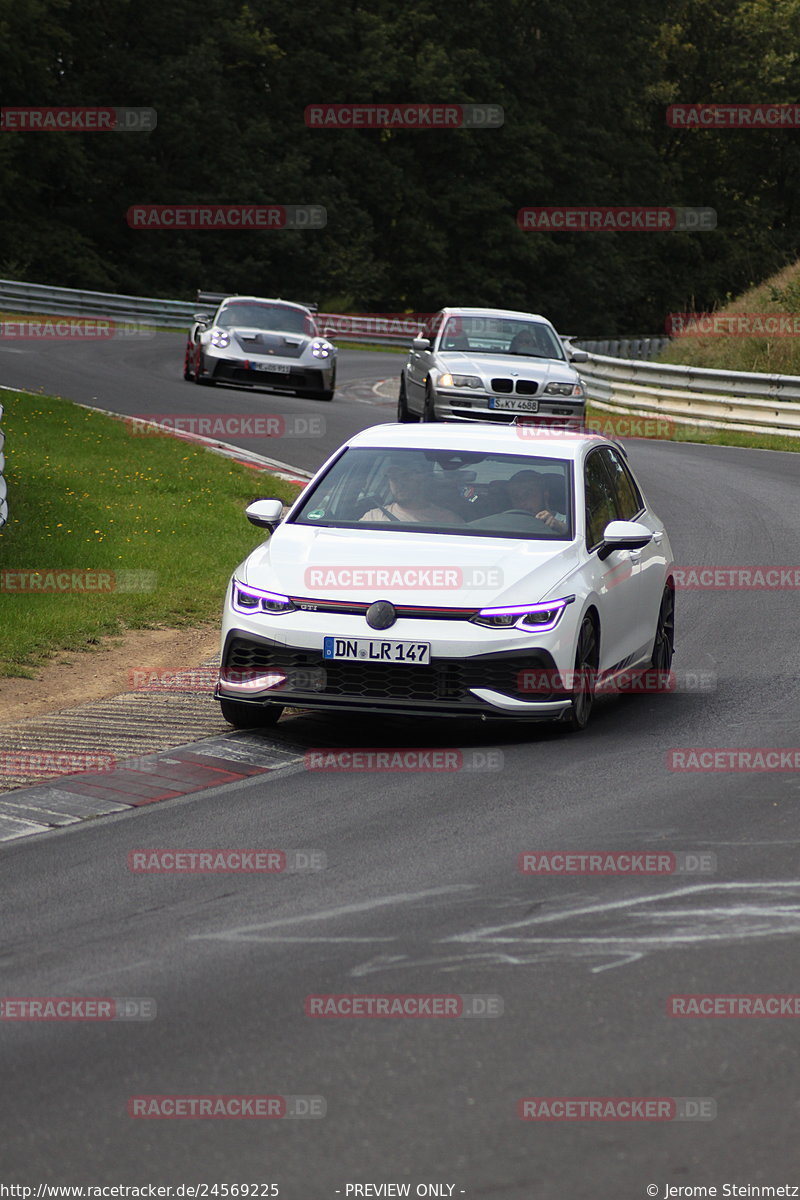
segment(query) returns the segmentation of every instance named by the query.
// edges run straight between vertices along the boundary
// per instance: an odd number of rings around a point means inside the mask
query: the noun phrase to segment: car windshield
[[[375,530],[542,540],[571,540],[573,536],[572,467],[569,461],[531,455],[428,449],[349,448],[334,462],[322,478],[309,490],[299,511],[290,520],[294,524]]]
[[[314,335],[316,331],[312,318],[301,310],[281,305],[272,305],[261,303],[244,302],[230,304],[221,310],[216,321],[217,326],[223,328],[255,328],[259,330]]]
[[[440,351],[468,351],[474,354],[511,355],[566,360],[566,356],[560,341],[549,326],[540,321],[475,315],[455,315],[449,317],[444,327],[439,347]]]

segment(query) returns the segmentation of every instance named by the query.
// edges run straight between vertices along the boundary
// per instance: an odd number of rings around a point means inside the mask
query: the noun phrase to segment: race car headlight
[[[319,358],[329,358],[333,352],[334,348],[331,344],[321,339],[315,339],[311,344],[312,356]]]
[[[546,632],[555,628],[568,605],[574,602],[575,596],[571,595],[556,600],[529,605],[507,606],[483,609],[471,619],[473,623],[492,628],[516,628]]]
[[[287,596],[264,591],[245,585],[234,579],[232,585],[232,598],[233,608],[240,613],[254,613],[261,612],[273,615],[279,615],[293,611],[297,608]]]
[[[227,347],[230,342],[230,335],[224,331],[215,329],[211,335],[211,342],[215,347],[222,348]]]
[[[439,377],[438,382],[439,386],[448,387],[459,387],[480,388],[483,386],[482,381],[479,377],[471,375],[453,375],[449,373],[445,373]]]
[[[585,394],[582,384],[559,383],[551,382],[546,385],[544,389],[544,394],[554,395],[581,397]]]

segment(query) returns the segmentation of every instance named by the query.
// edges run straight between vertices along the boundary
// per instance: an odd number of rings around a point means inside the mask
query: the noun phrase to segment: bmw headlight
[[[544,394],[564,396],[583,397],[585,392],[581,384],[560,383],[552,382],[546,385],[544,389]]]
[[[315,339],[311,344],[312,355],[317,358],[329,358],[333,352],[334,348],[330,343],[322,339]]]
[[[228,346],[230,342],[230,336],[228,332],[218,329],[212,330],[211,339],[212,345],[219,348],[223,348]]]
[[[439,377],[438,385],[444,387],[455,387],[482,388],[483,384],[481,378],[473,375],[464,375],[445,373]]]
[[[513,627],[533,631],[547,632],[555,628],[568,605],[574,602],[575,596],[571,595],[555,600],[536,604],[498,607],[483,609],[470,620],[474,623],[487,627],[507,629]]]
[[[283,595],[264,591],[244,584],[234,578],[232,582],[232,601],[234,609],[241,613],[267,613],[273,615],[278,615],[294,611],[296,607],[289,597]]]

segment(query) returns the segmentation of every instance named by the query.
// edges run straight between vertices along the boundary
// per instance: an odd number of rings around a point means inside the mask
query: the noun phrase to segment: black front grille
[[[504,653],[464,659],[435,659],[428,665],[326,660],[320,653],[294,649],[241,637],[233,636],[226,645],[222,668],[256,672],[271,669],[288,672],[325,671],[325,685],[320,688],[309,689],[309,695],[355,699],[416,702],[449,705],[462,703],[479,708],[480,702],[470,695],[469,688],[486,688],[526,700],[549,700],[549,695],[531,694],[524,672],[555,672],[555,665],[550,655],[542,651],[529,652],[523,655]],[[299,688],[293,695],[300,696]]]
[[[308,379],[308,373],[302,369],[293,370],[287,374],[268,371],[255,370],[225,362],[221,362],[212,376],[213,379],[252,384],[259,383],[263,386],[272,386],[292,388],[300,388],[305,387],[316,381]]]
[[[491,386],[493,391],[501,393],[511,393],[513,390],[513,380],[509,378],[495,378],[491,380]]]
[[[517,382],[516,389],[517,393],[523,395],[534,395],[538,390],[538,386],[537,382],[529,380],[518,380]]]

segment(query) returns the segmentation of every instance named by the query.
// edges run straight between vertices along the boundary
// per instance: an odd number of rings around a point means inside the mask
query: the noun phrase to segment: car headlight
[[[571,595],[551,601],[528,605],[506,606],[483,609],[470,620],[474,623],[491,628],[516,628],[546,632],[555,628],[568,605],[574,602],[575,596]]]
[[[329,358],[333,352],[334,348],[331,344],[324,340],[320,339],[315,339],[311,344],[312,356],[319,358]]]
[[[211,338],[211,342],[215,347],[222,348],[227,347],[230,342],[230,334],[221,330],[216,329],[212,331]]]
[[[546,385],[544,389],[545,394],[553,395],[583,397],[584,391],[582,384],[559,383],[551,382]]]
[[[240,613],[251,613],[261,612],[273,615],[279,615],[293,611],[297,608],[290,599],[284,595],[268,592],[243,584],[234,578],[232,585],[232,598],[233,608]]]
[[[453,375],[449,373],[445,373],[439,377],[438,385],[445,387],[459,387],[482,388],[483,384],[481,378],[473,375]]]

